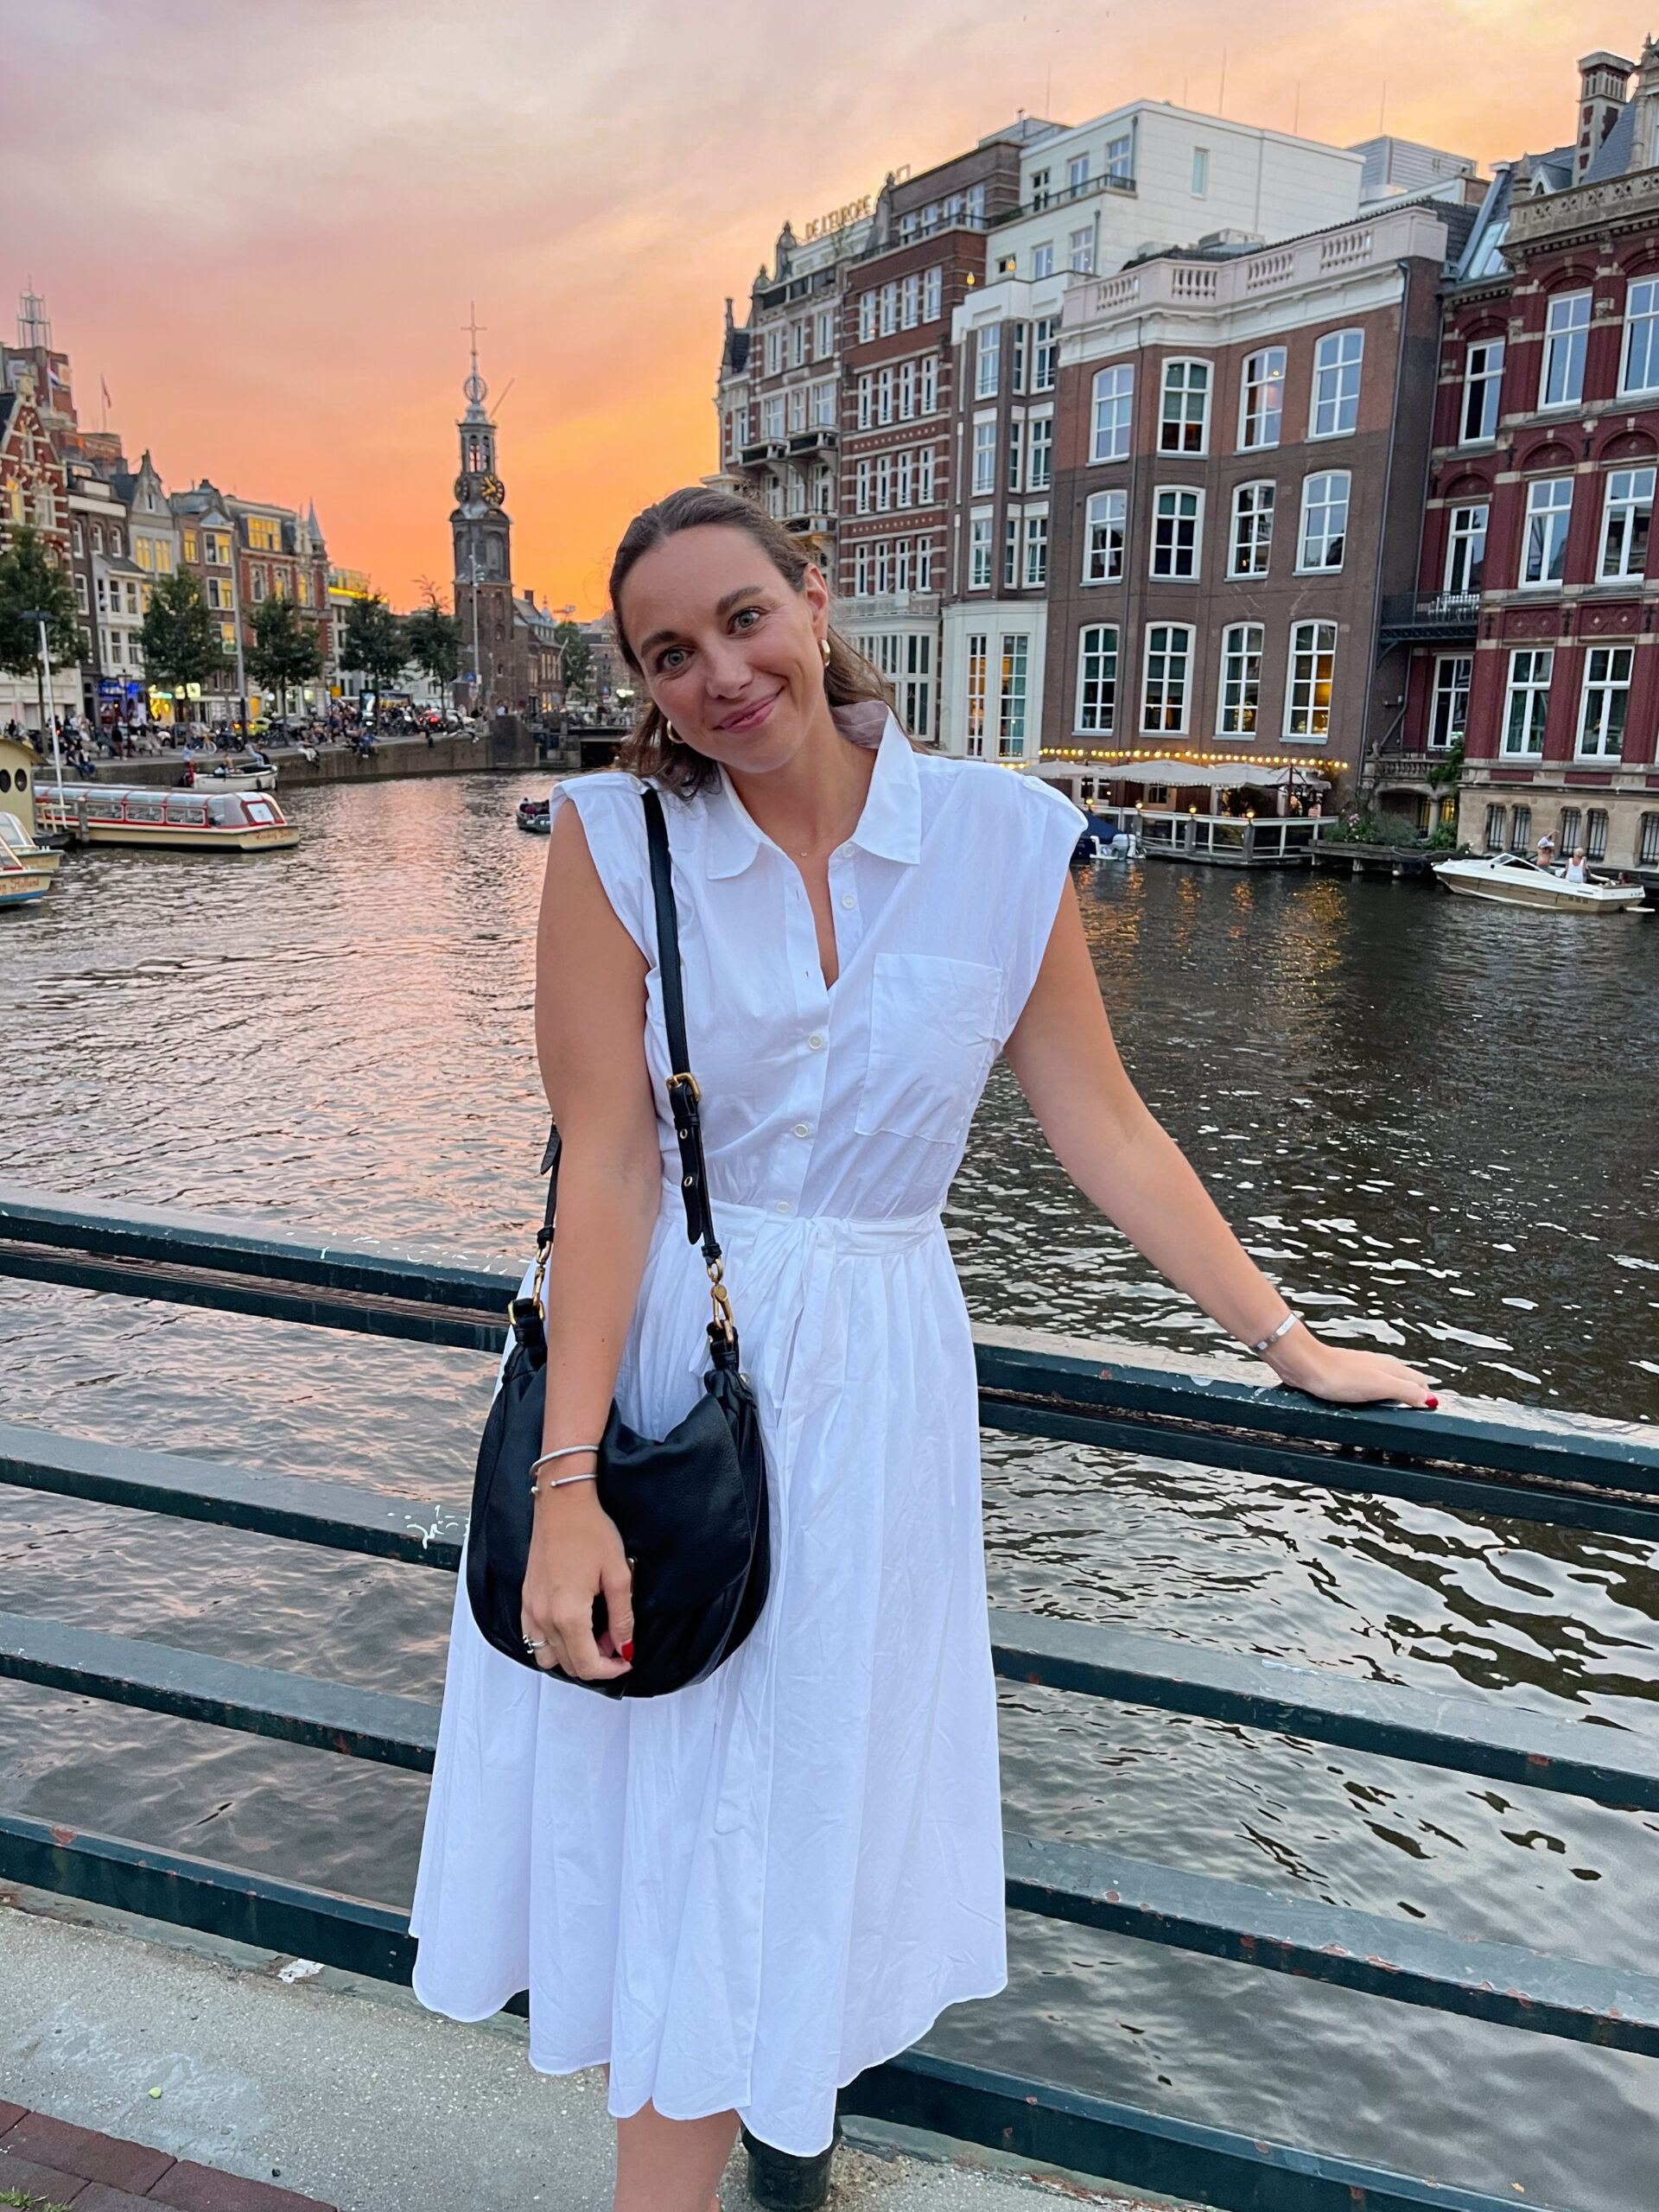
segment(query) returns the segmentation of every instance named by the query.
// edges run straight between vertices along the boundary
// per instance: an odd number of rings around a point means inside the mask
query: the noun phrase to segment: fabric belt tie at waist
[[[783,1234],[804,1244],[826,1244],[842,1252],[872,1253],[914,1248],[942,1232],[942,1219],[938,1211],[918,1216],[878,1219],[779,1211],[774,1207],[725,1202],[716,1193],[712,1199],[716,1228],[722,1239],[731,1235],[752,1237],[763,1230]],[[678,1182],[664,1180],[664,1206],[681,1205]]]

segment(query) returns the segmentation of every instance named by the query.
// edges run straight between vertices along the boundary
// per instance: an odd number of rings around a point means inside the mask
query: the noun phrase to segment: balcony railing
[[[1385,595],[1382,601],[1378,641],[1383,644],[1467,640],[1471,642],[1477,638],[1480,605],[1479,591],[1462,593],[1445,591],[1427,594],[1413,593]]]
[[[782,439],[762,439],[745,445],[740,449],[739,459],[743,466],[753,466],[783,459],[786,454],[786,446]]]

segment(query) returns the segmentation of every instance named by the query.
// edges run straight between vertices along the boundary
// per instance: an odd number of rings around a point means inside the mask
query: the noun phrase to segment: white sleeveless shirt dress
[[[612,1701],[509,1662],[480,1638],[461,1580],[413,1919],[420,2000],[452,2018],[480,2019],[528,1989],[531,2065],[552,2074],[608,2064],[611,2112],[690,2119],[734,2107],[760,2139],[803,2157],[830,2143],[837,2087],[918,2039],[946,2005],[997,1993],[1006,1980],[996,1716],[984,1583],[976,1374],[969,1323],[939,1215],[988,1071],[1036,980],[1083,818],[1058,793],[995,766],[917,754],[888,715],[859,827],[828,866],[841,971],[826,989],[802,878],[722,781],[688,802],[666,795],[692,1062],[702,1089],[710,1190],[744,1359],[758,1395],[772,1491],[772,1590],[749,1642],[709,1681],[656,1700]],[[706,1366],[707,1280],[686,1230],[664,1085],[668,1071],[640,785],[609,773],[556,786],[553,805],[575,804],[607,897],[650,964],[645,1046],[658,1103],[664,1191],[616,1392],[624,1420],[660,1436],[692,1407]],[[855,709],[837,718],[861,742],[874,735]]]

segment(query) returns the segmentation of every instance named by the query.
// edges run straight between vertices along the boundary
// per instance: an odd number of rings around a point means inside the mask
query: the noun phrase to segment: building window
[[[1033,281],[1039,281],[1052,276],[1054,267],[1054,247],[1052,240],[1036,245],[1033,249],[1031,274]]]
[[[1126,133],[1108,142],[1105,150],[1105,174],[1109,184],[1126,185],[1133,182],[1133,136]]]
[[[1563,576],[1574,480],[1565,477],[1535,480],[1529,486],[1524,550],[1522,584],[1541,588],[1560,582]]]
[[[835,313],[833,309],[822,309],[817,315],[814,359],[826,362],[833,358],[835,351]]]
[[[1074,727],[1077,734],[1110,734],[1116,727],[1116,697],[1117,667],[1118,632],[1115,626],[1096,625],[1084,627],[1079,633],[1077,695]]]
[[[979,329],[976,334],[976,395],[979,398],[994,397],[998,394],[1000,384],[1001,327],[998,325]]]
[[[1017,758],[1024,756],[1025,747],[1029,639],[1027,633],[1006,633],[1002,636],[999,693],[998,753],[1001,758]]]
[[[249,569],[249,598],[257,603],[264,601],[267,594],[266,574],[263,567],[256,566]]]
[[[1091,462],[1127,459],[1131,448],[1134,373],[1133,366],[1126,365],[1099,371],[1093,378]]]
[[[1608,816],[1604,810],[1592,809],[1587,811],[1586,820],[1586,858],[1592,862],[1604,861],[1606,856],[1608,835]]]
[[[1654,501],[1656,470],[1652,467],[1612,471],[1608,474],[1599,573],[1603,581],[1644,576]]]
[[[1033,416],[1028,424],[1027,439],[1027,489],[1033,492],[1047,491],[1052,486],[1054,423],[1052,416]]]
[[[1472,658],[1467,655],[1441,656],[1435,660],[1428,743],[1430,751],[1445,751],[1465,739],[1472,673]]]
[[[988,664],[988,636],[984,633],[970,633],[967,639],[965,700],[966,707],[966,752],[971,756],[982,757],[984,747]]]
[[[1558,854],[1562,857],[1569,856],[1580,849],[1582,841],[1582,811],[1576,808],[1563,809],[1560,817],[1557,846]]]
[[[1622,756],[1633,661],[1633,648],[1622,646],[1592,646],[1587,652],[1579,728],[1577,752],[1580,758],[1618,760]]]
[[[1210,159],[1208,149],[1196,147],[1192,149],[1191,175],[1191,189],[1192,196],[1203,197],[1207,195],[1209,180]]]
[[[969,226],[982,226],[985,211],[985,188],[982,182],[969,186],[965,195],[965,214]]]
[[[1091,226],[1071,231],[1068,241],[1069,267],[1073,273],[1084,274],[1092,273],[1094,257],[1094,242],[1093,229]]]
[[[1292,626],[1285,728],[1285,736],[1319,740],[1327,739],[1338,626],[1328,621],[1304,621]]]
[[[182,537],[183,556],[188,563],[194,563],[198,559],[197,539],[194,531],[186,531]]]
[[[1514,854],[1527,854],[1531,842],[1532,810],[1529,805],[1517,804],[1513,808],[1510,828],[1510,849]]]
[[[969,587],[972,589],[989,588],[992,582],[991,571],[993,518],[988,515],[972,518],[970,525]]]
[[[86,579],[85,574],[78,571],[73,577],[78,607],[82,613],[89,613],[89,601]]]
[[[1554,655],[1552,648],[1533,648],[1511,651],[1501,752],[1507,757],[1538,757],[1542,755]]]
[[[868,458],[861,458],[855,462],[855,513],[864,514],[870,512],[871,489],[871,466]]]
[[[927,445],[918,451],[918,480],[917,498],[918,505],[925,506],[932,504],[935,498],[935,473],[936,448]]]
[[[924,356],[919,365],[919,410],[924,414],[932,414],[938,408],[938,365],[937,354]]]
[[[1478,594],[1482,584],[1489,508],[1484,504],[1452,509],[1444,588],[1448,595],[1467,596]]]
[[[858,337],[861,343],[871,342],[876,337],[876,298],[874,291],[866,291],[860,296],[858,302]]]
[[[925,633],[910,633],[905,639],[905,661],[900,681],[896,684],[904,726],[912,736],[925,740],[931,735],[931,639]]]
[[[1488,854],[1503,850],[1507,824],[1507,808],[1502,804],[1489,804],[1486,809],[1484,831],[1484,846]]]
[[[1587,291],[1558,296],[1548,302],[1543,363],[1539,405],[1543,408],[1577,404],[1581,400],[1592,296]]]
[[[874,505],[877,512],[887,512],[893,502],[893,455],[884,453],[876,457],[874,467]]]
[[[1276,448],[1280,444],[1287,358],[1285,347],[1269,347],[1250,356],[1245,361],[1243,379],[1238,444],[1242,450]]]
[[[905,329],[915,328],[920,321],[921,290],[919,274],[910,274],[902,280],[900,296],[900,327]]]
[[[894,458],[894,503],[899,509],[909,509],[914,503],[914,452],[911,449],[903,449]]]
[[[1009,423],[1008,441],[1008,464],[1007,489],[1013,493],[1020,490],[1022,458],[1022,441],[1026,423],[1017,413]]]
[[[1229,626],[1223,631],[1221,680],[1218,706],[1217,734],[1225,736],[1251,736],[1256,733],[1263,638],[1263,626],[1253,622]]]
[[[1144,732],[1178,734],[1185,731],[1192,630],[1181,625],[1152,625],[1147,629],[1141,722]]]
[[[1164,364],[1159,448],[1165,453],[1204,454],[1207,449],[1207,429],[1210,390],[1210,365],[1204,361],[1169,360]]]
[[[1046,516],[1027,515],[1025,524],[1024,583],[1027,588],[1041,588],[1046,586],[1048,554],[1048,519]]]
[[[1637,853],[1637,864],[1643,868],[1659,868],[1659,813],[1648,813],[1641,817],[1639,826]]]
[[[1154,493],[1151,570],[1155,578],[1192,580],[1198,575],[1202,496],[1201,492],[1164,487]]]
[[[1087,151],[1069,160],[1067,168],[1067,189],[1069,196],[1076,196],[1086,188],[1090,180],[1090,158]]]
[[[1032,391],[1038,393],[1054,390],[1057,385],[1059,346],[1059,321],[1058,317],[1040,318],[1033,324],[1033,370]]]
[[[890,365],[879,370],[876,376],[876,403],[875,414],[878,425],[889,425],[893,418],[894,388],[893,372]]]
[[[927,322],[938,321],[942,316],[943,278],[943,267],[936,266],[925,270],[923,279],[923,321]]]
[[[1023,321],[1015,321],[1011,327],[1013,336],[1011,391],[1016,394],[1023,393],[1026,388],[1025,372],[1028,325]]]
[[[1467,347],[1463,393],[1460,437],[1465,443],[1489,441],[1497,435],[1504,355],[1504,340],[1491,340],[1471,344]]]
[[[763,440],[774,442],[781,441],[785,435],[785,396],[781,393],[765,397],[761,403],[761,427]]]
[[[1121,580],[1123,575],[1127,499],[1124,490],[1113,490],[1093,494],[1087,501],[1085,514],[1085,538],[1083,582],[1089,583]]]
[[[916,405],[916,364],[908,360],[900,365],[898,383],[898,416],[901,421],[913,419]]]
[[[1315,349],[1313,408],[1309,435],[1321,437],[1352,434],[1357,425],[1363,343],[1363,331],[1351,330],[1326,334],[1319,340]]]
[[[879,296],[879,334],[885,337],[894,334],[898,326],[898,285],[895,280],[881,286]]]
[[[976,494],[992,493],[995,488],[996,426],[995,421],[976,423],[974,426],[972,491]]]
[[[1229,574],[1235,577],[1268,575],[1269,565],[1275,490],[1272,482],[1255,482],[1239,485],[1235,490]]]
[[[814,428],[834,429],[836,426],[836,389],[834,380],[818,383],[813,387],[811,423]]]
[[[1005,519],[1004,536],[1003,584],[1006,589],[1015,588],[1018,580],[1019,519],[1016,513],[1009,513]]]
[[[797,385],[791,388],[786,396],[787,404],[788,429],[791,434],[798,434],[805,430],[808,394],[805,386]]]
[[[1299,566],[1302,571],[1340,569],[1343,565],[1351,481],[1348,471],[1316,474],[1305,480]]]

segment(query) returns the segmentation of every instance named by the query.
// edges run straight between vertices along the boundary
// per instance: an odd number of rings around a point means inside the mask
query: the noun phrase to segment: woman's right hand
[[[573,1483],[543,1493],[536,1501],[534,1527],[523,1592],[522,1629],[537,1666],[588,1681],[610,1680],[628,1673],[632,1636],[631,1573],[618,1529],[601,1507],[592,1483]],[[593,1599],[604,1594],[608,1626],[596,1641],[593,1630]]]

